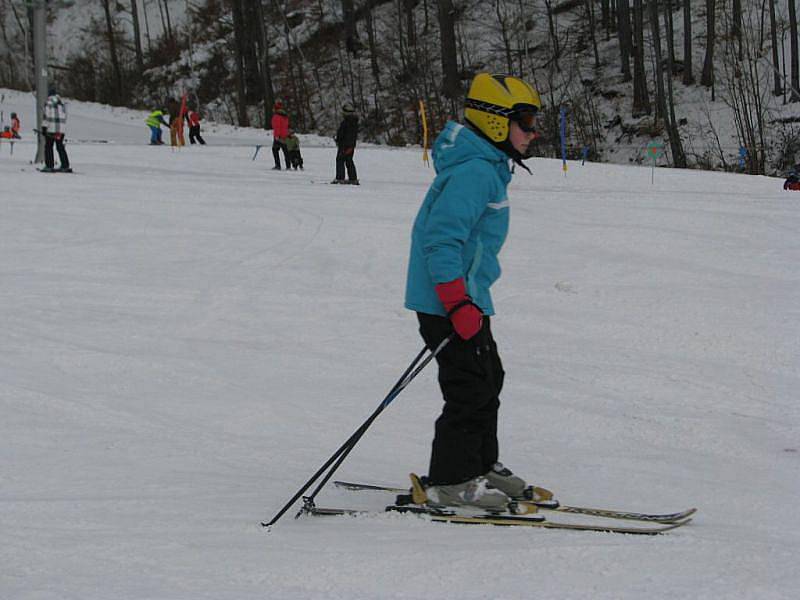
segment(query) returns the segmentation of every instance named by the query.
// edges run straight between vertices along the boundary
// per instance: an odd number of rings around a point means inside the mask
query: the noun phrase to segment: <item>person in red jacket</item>
[[[11,114],[11,128],[10,128],[12,135],[12,139],[21,139],[20,133],[20,121],[18,117],[17,113],[13,112]]]
[[[200,128],[201,118],[199,113],[194,110],[189,110],[186,115],[186,119],[189,125],[189,138],[190,144],[194,145],[197,141],[201,145],[205,145],[205,142],[200,133]]]
[[[279,155],[280,151],[283,152],[286,169],[289,170],[290,166],[290,161],[286,144],[286,139],[289,129],[289,118],[284,108],[281,100],[276,100],[273,109],[273,114],[271,122],[274,139],[272,149],[275,165],[272,170],[281,170]]]

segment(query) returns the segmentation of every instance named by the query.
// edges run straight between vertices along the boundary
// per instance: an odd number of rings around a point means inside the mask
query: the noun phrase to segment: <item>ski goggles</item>
[[[511,120],[515,121],[524,132],[529,133],[537,133],[538,115],[538,111],[526,109],[514,113],[510,118]]]

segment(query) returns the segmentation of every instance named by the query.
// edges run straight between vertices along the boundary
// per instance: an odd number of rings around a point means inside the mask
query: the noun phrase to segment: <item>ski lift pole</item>
[[[295,494],[270,521],[261,523],[263,527],[268,528],[278,521],[303,494],[326,470],[330,468],[323,480],[314,491],[311,496],[305,499],[304,507],[309,505],[313,506],[313,499],[327,482],[378,416],[403,390],[452,339],[453,334],[446,338],[420,362],[427,350],[427,346],[422,349],[384,399],[370,416],[339,448]],[[298,516],[303,513],[302,508]]]

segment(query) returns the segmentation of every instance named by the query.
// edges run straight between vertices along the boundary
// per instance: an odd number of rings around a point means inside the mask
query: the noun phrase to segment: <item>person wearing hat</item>
[[[60,161],[60,172],[72,172],[65,146],[65,136],[67,117],[66,108],[55,88],[51,87],[48,91],[48,97],[44,107],[44,117],[41,132],[45,139],[45,166],[42,172],[55,172],[53,146],[55,145]]]
[[[522,160],[531,156],[541,102],[538,92],[523,80],[511,76],[480,73],[473,79],[465,104],[465,124],[449,121],[433,146],[433,156],[436,174],[413,224],[404,307],[416,312],[421,335],[429,349],[436,349],[448,336],[450,340],[436,356],[439,369],[438,379],[444,399],[443,409],[436,422],[428,475],[427,501],[434,506],[470,506],[492,511],[503,511],[514,497],[541,501],[533,493],[547,493],[544,489],[531,487],[499,462],[497,423],[504,372],[490,324],[495,309],[489,289],[501,274],[498,256],[509,228],[509,201],[506,190],[512,176],[510,160],[524,167]]]
[[[273,115],[271,120],[271,124],[273,131],[273,140],[272,151],[275,164],[272,170],[281,170],[280,159],[280,152],[283,153],[286,170],[290,170],[290,160],[286,142],[289,130],[289,118],[284,108],[281,100],[276,100],[273,107]]]
[[[353,107],[350,103],[345,103],[342,108],[343,118],[336,133],[335,140],[337,145],[336,166],[336,172],[335,179],[330,183],[337,184],[348,184],[359,185],[356,168],[353,159],[358,133],[358,117]],[[348,179],[345,181],[345,172],[346,170]]]
[[[300,140],[292,129],[289,127],[287,137],[285,138],[285,142],[291,166],[295,170],[299,169],[303,171],[303,160],[300,149]]]

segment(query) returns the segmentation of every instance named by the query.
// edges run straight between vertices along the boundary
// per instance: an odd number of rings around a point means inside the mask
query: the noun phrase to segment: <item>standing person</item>
[[[12,139],[21,139],[20,132],[21,125],[17,113],[13,112],[10,114],[11,120],[11,125],[10,130],[12,135]]]
[[[336,166],[336,174],[332,184],[348,184],[359,185],[356,169],[353,159],[358,133],[358,118],[353,107],[350,103],[345,103],[342,108],[343,118],[336,133],[335,140],[337,145]],[[345,168],[349,179],[345,180]]]
[[[436,357],[444,406],[436,423],[429,470],[428,503],[439,506],[472,506],[490,510],[504,510],[510,499],[530,495],[532,489],[498,461],[497,419],[504,372],[489,323],[494,310],[489,288],[500,275],[498,255],[507,235],[509,219],[507,188],[512,176],[508,159],[524,167],[522,160],[531,156],[530,148],[541,103],[537,90],[517,77],[480,73],[473,80],[465,104],[466,125],[449,121],[435,143],[433,153],[436,174],[414,222],[408,270],[405,307],[417,312],[420,332],[428,348],[437,348],[446,337],[453,336]]]
[[[165,110],[157,109],[152,111],[145,120],[146,125],[149,127],[151,133],[150,140],[150,145],[163,145],[161,125],[169,127],[168,123],[164,119]]]
[[[303,171],[303,161],[300,150],[300,143],[299,139],[295,134],[291,127],[285,140],[291,167],[295,170],[299,169]]]
[[[273,131],[273,140],[272,151],[275,164],[272,170],[281,170],[279,154],[282,150],[287,171],[290,167],[290,161],[288,151],[285,140],[288,135],[289,127],[289,117],[283,107],[282,101],[278,99],[274,102],[271,124]]]
[[[189,110],[186,116],[189,126],[189,138],[190,144],[194,145],[196,141],[201,145],[205,145],[205,140],[201,137],[200,130],[201,116],[197,111]]]
[[[66,109],[55,87],[51,87],[48,91],[48,97],[44,107],[44,115],[41,133],[45,138],[45,166],[42,172],[55,172],[53,148],[54,143],[59,156],[60,165],[59,172],[72,172],[66,150],[64,146],[67,117]]]
[[[170,139],[170,145],[174,147],[175,146],[183,145],[182,140],[182,132],[180,130],[182,126],[181,104],[174,98],[169,98],[167,101],[167,109],[169,117]]]

